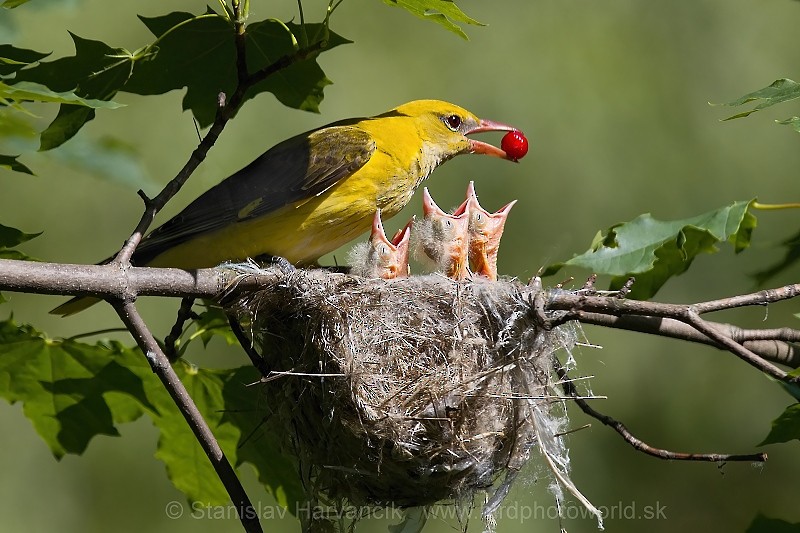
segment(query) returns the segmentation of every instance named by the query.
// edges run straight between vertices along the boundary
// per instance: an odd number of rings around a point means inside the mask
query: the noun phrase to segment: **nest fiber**
[[[279,276],[261,290],[246,295],[229,306],[252,336],[271,373],[263,380],[268,404],[286,431],[286,444],[297,457],[309,499],[361,505],[420,506],[445,501],[470,501],[476,490],[495,488],[483,512],[489,513],[499,505],[516,473],[527,462],[531,448],[538,444],[559,484],[569,483],[566,452],[559,436],[565,421],[562,401],[554,398],[553,379],[554,351],[574,345],[575,330],[569,327],[546,331],[536,325],[530,302],[538,290],[516,282],[455,282],[437,274],[392,280],[368,279],[325,271],[299,271]]]

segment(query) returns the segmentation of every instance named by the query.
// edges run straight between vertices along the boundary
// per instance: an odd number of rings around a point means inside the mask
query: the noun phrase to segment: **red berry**
[[[509,132],[502,138],[501,147],[511,159],[515,161],[520,159],[525,156],[528,150],[528,141],[522,132],[514,130]]]

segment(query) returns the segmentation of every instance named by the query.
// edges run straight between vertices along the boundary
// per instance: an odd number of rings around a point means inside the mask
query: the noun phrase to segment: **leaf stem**
[[[754,209],[767,210],[795,209],[800,209],[800,202],[779,204],[767,204],[754,201],[750,204]]]

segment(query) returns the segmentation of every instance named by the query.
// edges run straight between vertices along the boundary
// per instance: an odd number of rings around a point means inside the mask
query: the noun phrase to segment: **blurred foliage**
[[[516,197],[521,201],[507,224],[501,252],[501,273],[526,278],[543,266],[582,249],[596,230],[650,211],[661,220],[683,220],[744,197],[796,202],[800,152],[793,136],[757,121],[718,122],[718,111],[706,102],[723,101],[797,70],[796,38],[798,2],[768,0],[756,8],[746,0],[607,1],[468,3],[463,7],[489,27],[471,29],[469,42],[393,12],[380,3],[343,2],[330,24],[357,44],[313,59],[316,97],[295,97],[296,107],[325,111],[325,118],[295,112],[264,96],[251,99],[164,217],[283,138],[339,118],[374,114],[414,98],[435,97],[460,103],[482,116],[516,124],[531,140],[531,154],[517,166],[477,160],[449,162],[429,182],[433,195],[460,201],[468,179],[476,179],[484,206],[501,205]],[[152,31],[131,20],[165,21],[163,2],[118,2],[112,10],[101,0],[34,1],[6,0],[0,12],[0,43],[0,73],[7,86],[20,70],[53,68],[68,86],[79,76],[97,78],[98,86],[52,88],[85,99],[112,98],[127,107],[96,112],[103,119],[87,123],[95,109],[70,105],[55,113],[41,103],[8,108],[50,148],[81,132],[52,153],[88,138],[94,147],[74,159],[100,160],[108,154],[103,139],[122,139],[145,170],[130,179],[113,180],[116,164],[89,172],[33,149],[22,128],[16,127],[18,144],[3,145],[0,167],[34,168],[39,178],[0,170],[2,222],[15,227],[45,229],[43,237],[19,244],[19,253],[60,261],[91,262],[116,250],[142,212],[136,188],[158,188],[186,161],[198,138],[184,107],[208,120],[212,107],[194,108],[182,85],[166,77],[156,99],[129,93],[110,94],[139,67],[156,69]],[[163,429],[178,429],[182,421],[151,427],[152,414],[122,425],[123,415],[134,418],[134,395],[104,392],[102,380],[88,400],[69,387],[86,376],[78,356],[91,359],[94,348],[125,350],[130,338],[87,345],[57,338],[117,324],[114,314],[98,307],[71,321],[57,321],[45,313],[57,299],[4,293],[17,321],[2,326],[27,350],[0,379],[23,407],[1,409],[4,483],[0,484],[0,507],[9,530],[108,531],[214,531],[240,528],[235,520],[169,519],[163,508],[170,500],[183,501],[148,455],[159,438],[159,456],[188,477],[176,482],[191,492],[205,479],[196,442]],[[623,420],[647,442],[684,451],[750,451],[770,430],[768,421],[786,409],[788,396],[730,356],[705,357],[711,350],[588,328],[587,339],[606,348],[577,354],[580,373],[593,376],[592,391],[609,396],[598,408]],[[752,517],[759,512],[800,522],[793,490],[800,471],[793,446],[769,447],[770,460],[763,469],[660,462],[639,456],[609,431],[594,428],[570,435],[574,480],[590,499],[614,512],[617,505],[665,505],[666,518],[646,521],[641,513],[611,516],[607,524],[616,531],[743,530],[750,524],[787,522]],[[234,367],[245,362],[240,353],[211,338],[206,351],[189,348],[184,356],[200,366],[177,365],[210,416],[237,461],[260,465],[252,477],[240,468],[252,498],[267,509],[277,501],[262,492],[265,484],[281,503],[291,502],[293,488],[270,487],[270,480],[287,479],[292,466],[278,462],[259,422],[268,409],[239,384],[253,380],[247,369],[215,371],[214,366]],[[697,257],[688,273],[661,288],[660,300],[691,301],[727,296],[753,289],[750,273],[781,263],[770,283],[796,282],[797,262],[789,261],[798,224],[792,210],[759,216],[759,239],[734,261],[733,248]],[[510,496],[509,509],[545,510],[537,515],[501,515],[497,531],[526,532],[532,526],[557,527],[546,485],[531,464]],[[285,44],[290,33],[299,44],[297,2],[253,2],[253,17],[294,20],[283,28],[268,22]],[[25,395],[53,395],[49,442],[36,438],[25,419]],[[748,310],[725,316],[736,323],[785,325],[797,306],[771,306],[769,316]],[[84,402],[118,401],[110,416],[79,427],[68,415]],[[439,16],[419,10],[420,2],[386,2],[443,25],[472,24],[442,1]],[[81,461],[52,462],[50,446],[81,448],[94,435],[115,432],[126,439],[92,439]],[[166,331],[174,320],[174,305],[142,300],[149,322]],[[564,523],[570,531],[596,531],[595,523],[575,512]],[[57,380],[47,373],[51,353],[69,363]],[[177,11],[201,13],[206,4],[181,0],[168,7]],[[137,355],[139,367],[128,367],[143,384],[153,382],[142,356]],[[79,49],[96,54],[96,71],[76,59]],[[59,415],[76,437],[59,444]],[[306,12],[326,17],[325,3],[305,3]],[[296,520],[268,523],[269,529],[297,530]],[[428,531],[451,531],[454,522],[430,522]],[[762,116],[774,112],[763,97],[754,101]],[[385,522],[368,520],[360,530],[385,530]],[[219,416],[220,393],[223,403],[242,407]],[[49,502],[41,511],[27,513],[30,501]],[[404,221],[420,207],[412,204],[396,218]],[[469,530],[481,532],[483,524],[475,517]],[[13,324],[32,322],[49,332]],[[225,17],[205,14],[185,22]],[[586,420],[576,413],[573,424],[579,428]],[[331,86],[321,67],[338,81]],[[796,120],[774,117],[796,128]],[[87,366],[111,364],[107,357]]]
[[[790,406],[777,418],[773,421],[773,425],[770,432],[760,445],[788,442],[792,440],[800,440],[800,402]]]
[[[785,250],[785,254],[782,259],[771,266],[754,274],[753,277],[758,284],[762,286],[772,279],[776,276],[795,266],[800,259],[800,232],[799,232],[782,242],[781,245]]]
[[[770,518],[759,513],[747,529],[745,533],[796,533],[800,528],[800,523],[790,523],[780,519]]]

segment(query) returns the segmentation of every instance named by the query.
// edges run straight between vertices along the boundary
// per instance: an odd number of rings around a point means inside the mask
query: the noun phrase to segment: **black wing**
[[[291,204],[320,195],[367,163],[376,147],[373,139],[363,130],[351,125],[333,125],[288,139],[270,149],[247,166],[204,193],[177,215],[152,232],[144,239],[134,255],[134,263],[143,265],[170,248],[187,241],[198,235],[218,230],[230,224],[259,217]]]

